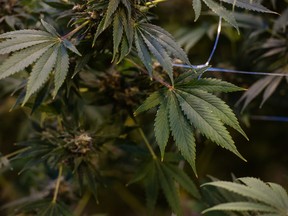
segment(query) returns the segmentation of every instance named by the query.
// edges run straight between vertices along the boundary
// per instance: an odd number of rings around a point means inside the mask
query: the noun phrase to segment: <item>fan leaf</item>
[[[169,98],[168,102],[169,110],[169,120],[170,128],[176,144],[182,155],[188,162],[191,166],[195,174],[197,173],[196,170],[195,162],[196,156],[196,147],[194,135],[191,127],[181,111],[180,106],[174,93],[173,92],[169,92]]]
[[[66,78],[68,72],[69,64],[69,57],[67,51],[63,45],[62,44],[60,48],[59,48],[56,62],[55,67],[55,73],[54,78],[55,88],[53,92],[53,97],[55,98],[56,95],[60,88],[64,82]]]
[[[53,68],[56,62],[56,60],[59,48],[59,45],[55,45],[45,52],[39,59],[34,66],[28,80],[26,94],[24,99],[23,104],[24,105],[33,93],[34,93],[46,82],[49,77],[49,75]]]
[[[6,60],[4,62],[0,67],[0,79],[2,79],[12,75],[24,69],[28,66],[33,63],[45,53],[54,43],[48,42],[44,42],[46,43],[36,45],[25,49],[18,52],[14,54]]]

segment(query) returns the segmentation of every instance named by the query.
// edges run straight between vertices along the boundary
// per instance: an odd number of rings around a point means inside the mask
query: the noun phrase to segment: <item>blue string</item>
[[[280,116],[273,116],[257,115],[253,115],[249,117],[252,118],[250,119],[257,120],[271,121],[284,122],[288,122],[288,117]]]
[[[245,71],[229,69],[219,68],[218,68],[213,67],[209,68],[205,71],[217,72],[230,73],[234,73],[250,75],[254,75],[271,76],[279,76],[283,77],[288,76],[288,74],[280,73],[275,73],[261,72],[257,72]],[[173,64],[174,67],[178,67],[190,69],[198,69],[206,65],[195,65],[177,64]]]

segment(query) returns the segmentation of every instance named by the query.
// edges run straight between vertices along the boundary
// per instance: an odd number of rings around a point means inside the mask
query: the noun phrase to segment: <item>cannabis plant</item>
[[[168,214],[187,215],[183,201],[194,203],[188,211],[194,214],[214,215],[213,211],[229,212],[241,212],[245,215],[286,215],[288,198],[285,190],[279,185],[248,177],[236,179],[232,182],[207,180],[197,156],[198,150],[203,151],[203,146],[209,150],[215,144],[231,152],[244,162],[245,158],[237,148],[231,134],[237,132],[249,140],[231,107],[223,100],[223,96],[230,92],[234,94],[245,89],[216,76],[209,76],[210,72],[222,70],[210,64],[219,41],[221,26],[225,26],[224,33],[240,34],[247,16],[268,16],[275,20],[269,40],[265,29],[254,30],[251,41],[258,37],[266,43],[258,43],[246,52],[263,52],[258,61],[274,56],[277,61],[269,68],[276,73],[286,68],[285,28],[287,24],[287,9],[277,18],[275,0],[265,6],[259,0],[193,0],[190,10],[194,12],[194,21],[208,20],[209,24],[204,24],[190,31],[188,27],[177,36],[185,51],[181,47],[172,34],[159,25],[156,15],[164,0],[102,0],[96,1],[68,0],[22,1],[0,0],[0,15],[0,75],[1,101],[12,100],[9,108],[12,113],[26,112],[26,124],[18,131],[22,134],[12,151],[1,155],[0,166],[3,177],[16,171],[19,176],[18,188],[27,188],[20,194],[8,196],[0,209],[6,215],[97,215],[104,212],[110,215],[164,215]],[[211,39],[218,24],[218,29],[214,46],[206,64],[194,65],[188,52],[209,30]],[[245,100],[244,108],[265,88],[263,103],[269,98],[283,77],[266,77],[253,85],[239,100]],[[210,15],[214,15],[202,18],[201,13]],[[217,25],[213,17],[219,17]],[[214,187],[223,188],[215,191]]]

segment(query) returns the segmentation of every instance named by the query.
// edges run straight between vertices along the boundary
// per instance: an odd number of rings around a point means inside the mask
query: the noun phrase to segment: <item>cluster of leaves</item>
[[[19,30],[0,34],[0,55],[10,55],[0,66],[0,80],[25,70],[29,75],[26,87],[19,96],[17,103],[26,104],[30,97],[42,87],[45,95],[47,89],[43,87],[52,75],[54,84],[53,97],[55,104],[49,104],[45,107],[40,105],[45,99],[33,102],[40,108],[34,112],[50,114],[55,118],[50,119],[46,117],[51,123],[37,130],[35,137],[19,144],[24,147],[12,161],[27,159],[22,171],[26,171],[39,164],[43,164],[50,169],[59,169],[53,199],[48,196],[48,200],[32,202],[19,208],[17,212],[38,215],[72,215],[64,204],[56,200],[62,176],[76,180],[79,185],[74,191],[90,190],[97,199],[99,184],[103,178],[102,168],[116,179],[119,175],[125,183],[130,180],[130,184],[141,181],[145,187],[148,209],[153,211],[161,188],[173,212],[179,215],[183,214],[180,203],[179,186],[185,189],[194,199],[206,204],[205,200],[191,179],[178,165],[183,159],[189,163],[193,171],[197,175],[195,160],[197,139],[196,132],[199,132],[209,140],[230,151],[245,160],[238,151],[226,126],[233,128],[247,138],[234,113],[225,102],[212,93],[224,93],[244,90],[232,84],[218,79],[200,77],[209,67],[204,67],[189,71],[180,70],[180,74],[172,67],[175,59],[191,66],[188,56],[175,41],[172,35],[162,28],[150,23],[149,9],[159,1],[133,0],[102,0],[89,2],[77,1],[70,2],[58,1],[46,1],[49,6],[57,8],[55,18],[68,17],[75,28],[62,37],[53,26],[42,20],[44,30]],[[138,118],[142,118],[137,114],[157,107],[155,121],[146,126],[154,129],[155,138],[146,136],[135,119],[130,108],[140,104],[135,98],[132,103],[128,102],[129,95],[122,86],[134,86],[128,82],[135,82],[139,71],[144,72],[152,81],[157,82],[156,89],[151,95],[149,91],[142,92],[147,98],[133,114]],[[58,106],[58,112],[46,112],[60,104],[65,104],[75,116],[68,116],[79,125],[84,120],[82,107],[78,104],[80,100],[95,109],[102,105],[109,116],[105,120],[107,125],[112,126],[109,131],[90,131],[59,124],[64,119],[68,118],[67,112],[61,112],[62,106]],[[205,5],[237,29],[238,25],[234,16],[234,6],[258,12],[273,13],[258,1],[246,0],[223,0],[219,3],[213,0],[203,0]],[[220,206],[208,210],[231,208],[276,213],[278,212],[277,203],[269,208],[265,206],[269,200],[258,199],[247,192],[244,196],[254,199],[265,204],[234,203],[229,206]],[[67,95],[56,98],[57,93],[65,81],[69,71],[74,73],[72,83],[74,91],[67,91]],[[122,161],[125,168],[121,167],[121,174],[116,175],[112,165],[106,164],[108,156],[116,156],[111,152],[118,152],[118,157],[111,159],[117,165],[119,155],[127,160]],[[105,152],[102,146],[115,138],[110,134],[115,127],[126,132],[117,134],[117,141],[110,146],[111,151]],[[202,0],[192,0],[196,21],[201,14]],[[257,182],[248,178],[239,180],[249,186],[254,187]],[[285,193],[274,184],[270,184],[273,191],[279,190],[280,195],[276,195],[271,190],[267,193],[279,196]],[[111,89],[115,91],[123,91],[125,95],[121,98],[110,94]],[[105,118],[100,114],[93,116],[94,113],[89,116],[101,121]],[[161,154],[150,144],[154,139],[158,145]],[[4,166],[8,165],[7,157],[3,156],[0,161]],[[111,113],[106,103],[108,101],[113,103]],[[231,12],[225,7],[226,3],[233,5]],[[115,107],[125,104],[120,113]],[[134,178],[125,176],[126,172],[134,174]],[[69,59],[68,50],[76,54]],[[143,140],[149,152],[141,147]],[[126,144],[126,149],[119,146],[121,142]],[[108,56],[100,65],[98,59],[103,59]],[[117,79],[113,76],[122,76],[124,79]],[[83,57],[73,44],[77,45]],[[135,139],[135,130],[139,133]],[[262,192],[262,187],[255,189]],[[141,61],[144,67],[138,65]],[[78,99],[73,101],[74,95]],[[134,144],[127,147],[127,143]],[[161,65],[155,64],[155,60]]]
[[[215,197],[220,196],[225,197],[226,200],[231,202],[216,205],[203,211],[204,214],[211,211],[222,211],[231,213],[227,215],[235,215],[231,212],[239,212],[245,215],[254,215],[279,216],[283,216],[287,215],[288,203],[288,197],[287,193],[284,188],[277,184],[273,183],[265,183],[258,179],[250,177],[243,177],[235,180],[235,182],[221,181],[216,181],[204,184],[201,186],[207,188],[212,186],[225,190],[220,190],[216,193]],[[236,194],[240,195],[235,197],[235,193]],[[234,203],[230,201],[235,200]]]
[[[184,73],[177,78],[173,87],[162,89],[151,94],[135,112],[137,114],[157,106],[159,107],[155,119],[154,130],[157,142],[161,151],[162,158],[164,158],[165,149],[169,139],[170,131],[178,148],[183,156],[189,163],[196,175],[196,165],[195,167],[196,151],[195,140],[193,132],[195,128],[208,138],[222,147],[227,149],[245,160],[237,150],[231,137],[224,124],[229,125],[241,133],[246,137],[245,133],[241,128],[232,110],[220,99],[209,92],[229,92],[243,90],[235,85],[216,79],[197,79],[197,75],[203,73],[208,68],[201,68],[196,75],[189,71]]]

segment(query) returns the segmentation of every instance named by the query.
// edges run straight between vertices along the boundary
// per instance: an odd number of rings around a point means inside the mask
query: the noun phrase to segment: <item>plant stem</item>
[[[53,198],[52,203],[53,203],[55,204],[57,200],[57,197],[59,190],[61,180],[63,171],[63,165],[60,165],[59,168],[58,176],[56,184]]]
[[[26,147],[21,149],[20,149],[13,152],[4,156],[7,158],[10,158],[25,151],[31,147]]]
[[[77,216],[81,216],[83,211],[85,208],[91,196],[91,195],[90,191],[86,191],[85,193],[79,202],[77,206],[74,211],[74,215]]]
[[[79,26],[67,34],[61,37],[61,39],[65,40],[63,39],[69,39],[71,37],[85,26],[91,21],[89,20],[87,20],[87,21],[83,23]]]
[[[153,79],[161,84],[165,86],[169,89],[173,89],[174,87],[168,83],[166,82],[162,79],[158,77],[154,76],[152,76],[152,80]],[[145,70],[144,70],[140,67],[133,61],[129,59],[126,60],[129,61],[131,63],[138,69],[142,72],[146,74],[147,74],[149,73]]]
[[[167,0],[156,0],[149,2],[145,3],[145,6],[152,6],[162,2],[165,2]]]
[[[150,153],[153,159],[156,160],[157,158],[157,157],[153,149],[148,140],[141,127],[139,125],[137,129],[137,130],[139,133],[144,142]],[[135,124],[137,125],[137,123],[135,119],[133,118],[131,119],[133,119]]]

